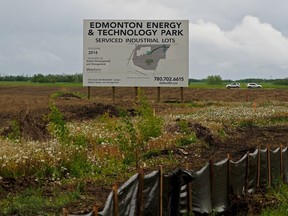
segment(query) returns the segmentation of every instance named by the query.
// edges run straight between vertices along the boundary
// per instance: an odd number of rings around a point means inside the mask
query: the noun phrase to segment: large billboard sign
[[[189,72],[189,21],[187,20],[84,20],[83,53],[83,86],[116,86],[175,87],[184,87],[188,86]]]

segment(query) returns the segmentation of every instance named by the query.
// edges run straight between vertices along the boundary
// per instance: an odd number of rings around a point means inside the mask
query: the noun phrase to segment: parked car
[[[240,88],[240,83],[229,83],[231,84],[227,84],[226,87],[226,88],[230,89],[231,88]]]
[[[247,88],[262,88],[262,85],[260,85],[256,83],[248,83],[247,86]]]

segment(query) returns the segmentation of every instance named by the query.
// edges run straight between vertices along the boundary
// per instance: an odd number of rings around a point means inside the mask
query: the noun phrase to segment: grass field
[[[47,83],[34,83],[29,81],[25,82],[15,81],[0,81],[0,86],[45,86],[50,87],[48,86],[69,87],[80,87],[84,85],[81,83],[69,83],[65,82]],[[221,84],[214,85],[210,85],[205,82],[190,82],[189,84],[189,88],[210,88],[215,89],[213,88],[220,89],[225,89],[227,84],[229,84],[229,82],[224,82]],[[258,84],[262,85],[263,88],[273,89],[278,88],[280,89],[285,88],[283,89],[288,88],[288,85],[276,85],[271,82],[260,82],[256,84]],[[246,88],[247,83],[241,83],[241,89],[246,89],[247,87]]]

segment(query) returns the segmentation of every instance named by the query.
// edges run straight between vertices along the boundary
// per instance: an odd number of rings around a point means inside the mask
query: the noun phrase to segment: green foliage
[[[181,119],[177,122],[177,124],[179,127],[180,133],[187,134],[188,134],[192,131],[191,130],[189,127],[188,121]]]
[[[253,127],[257,125],[254,119],[244,119],[246,120],[241,120],[238,124],[239,127],[245,127],[243,128],[247,127],[249,128]]]
[[[159,149],[154,149],[156,148],[149,150],[143,154],[143,158],[147,160],[148,160],[153,157],[158,156],[161,152],[161,150]]]
[[[87,154],[86,156],[84,152],[78,152],[73,155],[72,156],[70,160],[68,161],[63,162],[63,167],[65,167],[69,173],[70,176],[78,178],[80,177],[84,177],[88,175],[88,176],[92,173],[94,168],[92,162],[91,164],[88,160]]]
[[[189,134],[185,136],[178,139],[177,138],[176,145],[177,146],[181,147],[182,146],[186,146],[197,142],[198,139],[195,133],[190,133],[192,134]]]
[[[288,185],[281,182],[276,187],[272,188],[270,188],[268,195],[274,198],[278,202],[274,202],[274,205],[265,208],[261,214],[263,216],[284,216],[288,215]]]
[[[219,136],[223,138],[227,136],[227,135],[224,128],[221,128],[217,130]]]
[[[284,78],[286,79],[278,79],[273,81],[273,84],[276,85],[288,85],[288,78]]]
[[[78,83],[82,82],[82,74],[68,75],[63,74],[61,75],[51,75],[53,74],[44,75],[39,73],[39,74],[34,75],[31,79],[31,82],[38,83],[50,83],[61,82],[74,83]]]
[[[138,108],[138,113],[140,117],[140,118],[137,125],[140,132],[141,139],[145,142],[148,141],[149,138],[154,137],[154,138],[160,136],[162,133],[163,125],[163,121],[161,117],[157,117],[154,113],[153,109],[152,108],[149,104],[146,97],[143,96],[145,95],[140,94],[140,104]]]
[[[177,139],[176,144],[176,146],[186,146],[196,142],[197,141],[197,137],[195,133],[189,126],[189,122],[183,119],[180,119],[177,123],[177,124],[179,128],[180,133],[184,134],[183,135],[182,137]]]
[[[89,143],[89,141],[87,137],[85,135],[81,134],[77,134],[75,135],[71,135],[69,136],[69,140],[71,140],[70,144],[71,143],[73,143],[75,145],[82,147],[88,147]]]
[[[67,140],[69,132],[65,122],[64,117],[62,114],[55,105],[51,104],[50,107],[50,114],[48,114],[49,127],[49,131],[62,141],[63,141]]]
[[[52,191],[49,197],[45,196],[45,192],[38,188],[29,188],[26,190],[21,192],[21,194],[12,194],[5,199],[1,200],[0,205],[0,215],[55,215],[55,212],[60,212],[62,207],[68,204],[77,200],[80,196],[80,192],[78,187],[71,192],[67,192],[63,194],[59,191]]]
[[[21,136],[21,129],[19,123],[15,120],[14,119],[11,123],[11,130],[8,134],[8,136],[7,136],[9,140],[16,142],[20,140]]]
[[[130,165],[134,162],[138,163],[137,162],[137,152],[139,147],[139,143],[138,141],[136,128],[134,126],[131,119],[127,116],[121,118],[123,125],[118,126],[117,129],[120,133],[118,133],[117,138],[119,145],[120,149],[124,154],[123,153],[124,158],[123,163],[129,165]]]
[[[268,120],[269,122],[273,124],[280,123],[284,123],[288,122],[288,116],[283,113],[285,115],[281,115],[271,116]]]
[[[211,75],[207,77],[207,83],[211,85],[215,85],[222,84],[222,79],[220,75]]]

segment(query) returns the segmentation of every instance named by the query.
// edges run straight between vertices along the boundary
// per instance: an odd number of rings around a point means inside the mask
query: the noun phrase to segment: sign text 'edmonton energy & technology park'
[[[189,20],[84,20],[83,55],[83,86],[113,86],[174,87],[185,87],[188,85],[189,73]]]

